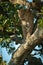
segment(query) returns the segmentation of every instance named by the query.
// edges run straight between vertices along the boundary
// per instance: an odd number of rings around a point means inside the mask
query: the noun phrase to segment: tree
[[[43,8],[41,4],[39,1],[40,0],[37,0],[37,3],[36,0],[30,3],[26,0],[21,0],[17,1],[19,0],[14,0],[13,3],[12,0],[9,1],[11,2],[7,2],[7,4],[10,5],[9,7],[6,5],[6,2],[3,3],[2,2],[0,6],[1,10],[0,17],[2,22],[0,24],[0,28],[1,34],[0,32],[1,38],[0,37],[1,41],[0,41],[2,44],[2,41],[5,42],[9,43],[10,40],[16,40],[16,42],[21,44],[19,48],[17,49],[15,53],[13,53],[12,58],[9,64],[10,65],[23,65],[23,63],[25,59],[26,57],[27,59],[28,54],[29,56],[31,52],[37,44],[41,44],[41,43],[43,40]],[[21,34],[22,38],[20,41],[20,38],[16,35],[20,35]],[[34,18],[36,18],[35,24],[34,22]],[[39,2],[40,4],[41,6],[39,6]],[[12,2],[13,4],[11,4]],[[8,8],[5,8],[6,7]]]

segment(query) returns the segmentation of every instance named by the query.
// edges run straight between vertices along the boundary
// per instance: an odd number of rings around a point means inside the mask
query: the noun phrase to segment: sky
[[[2,56],[4,61],[7,61],[7,63],[9,62],[12,56],[12,54],[9,55],[5,47],[3,48],[0,47],[1,50],[0,53],[2,53]],[[38,54],[38,52],[34,50],[30,53],[35,56],[33,57],[40,58],[43,63],[43,55]],[[11,45],[15,47],[15,51],[16,51],[16,49],[20,46],[20,44],[16,45],[15,42],[12,42],[12,44]],[[37,46],[34,48],[38,50],[42,48],[40,45],[40,48]],[[26,64],[29,63],[26,61],[26,63],[24,63],[24,65]],[[36,55],[34,55],[36,53]],[[13,44],[13,45],[12,44]]]
[[[0,55],[2,55],[4,61],[7,61],[7,64],[9,62],[12,56],[12,52],[11,54],[8,54],[8,50],[6,50],[6,47],[1,48],[1,45],[0,47]],[[16,48],[15,49],[14,51],[16,51],[16,50],[20,45],[21,44],[16,45],[15,42],[11,42],[10,44],[10,48],[11,46]]]
[[[32,2],[32,0],[27,0],[30,2]]]
[[[1,48],[0,46],[0,55],[2,53],[3,60],[4,60],[8,62],[10,61],[8,60],[10,60],[12,55],[11,54],[9,55],[6,50],[6,48]],[[19,45],[15,45],[15,42],[14,45],[16,49],[15,50],[19,47]],[[27,0],[30,2],[32,2],[32,0]]]
[[[0,46],[0,55],[2,51],[2,55],[4,61],[5,59],[8,63],[10,61],[12,54],[9,55],[6,50],[6,48],[1,48]],[[42,57],[39,55],[35,55],[35,57],[40,58],[41,58],[41,59],[43,63],[43,54]],[[21,45],[19,44],[20,45],[15,45],[15,41],[14,44],[14,45],[16,49],[15,50]],[[34,54],[36,52],[34,51],[31,53]],[[32,2],[32,0],[27,0],[30,2]],[[38,49],[39,49],[37,45],[36,47]],[[43,1],[43,0],[42,0],[42,1]]]

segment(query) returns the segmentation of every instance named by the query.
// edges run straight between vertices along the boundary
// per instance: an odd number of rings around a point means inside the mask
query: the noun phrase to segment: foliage
[[[21,34],[22,36],[22,30],[21,25],[17,25],[20,23],[20,19],[19,19],[17,10],[20,9],[19,5],[18,4],[14,5],[12,3],[8,2],[0,2],[0,44],[2,42],[6,43],[10,43],[11,39],[10,40],[10,36],[16,34],[16,36]]]
[[[38,24],[40,28],[43,28],[43,6],[41,9],[41,15],[38,21]]]
[[[0,65],[7,65],[7,63],[3,61],[2,61]]]
[[[43,18],[42,18],[38,20],[39,24],[39,27],[42,28],[43,28]]]
[[[7,65],[6,62],[7,61],[3,61],[2,57],[0,55],[0,65]]]
[[[9,49],[8,54],[10,51],[10,53],[14,51],[15,48],[14,47],[10,47],[9,45],[10,41],[11,43],[11,38],[9,38],[13,35],[16,35],[17,37],[18,39],[18,36],[20,40],[20,34],[22,37],[22,29],[20,24],[20,20],[18,16],[18,11],[16,11],[22,9],[20,8],[25,8],[23,9],[27,8],[23,5],[24,6],[21,6],[18,4],[13,5],[12,3],[8,2],[1,2],[0,5],[0,43],[2,47],[7,47],[8,48],[9,46]],[[39,27],[43,28],[43,15],[38,21],[38,23]],[[43,8],[42,6],[41,13],[43,13]],[[5,63],[1,65],[7,65]],[[34,13],[36,14],[35,11]],[[7,43],[7,44],[6,45],[6,43]],[[36,58],[36,60],[37,60],[37,59]],[[3,62],[2,61],[2,63],[3,63]]]

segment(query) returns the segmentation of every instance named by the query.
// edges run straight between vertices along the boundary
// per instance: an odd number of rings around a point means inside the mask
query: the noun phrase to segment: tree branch
[[[13,62],[15,65],[16,65],[20,64],[18,65],[21,65],[21,61],[23,57],[25,54],[25,53],[29,52],[29,55],[33,49],[37,44],[36,42],[39,41],[40,38],[43,38],[43,33],[42,31],[43,29],[41,30],[36,29],[36,31],[27,39],[25,41],[17,50],[13,55],[13,58],[12,56]],[[12,59],[11,61],[10,63],[12,62]],[[10,65],[12,64],[8,64]],[[19,52],[19,53],[18,54],[18,52]],[[41,32],[42,32],[42,33],[41,33]]]

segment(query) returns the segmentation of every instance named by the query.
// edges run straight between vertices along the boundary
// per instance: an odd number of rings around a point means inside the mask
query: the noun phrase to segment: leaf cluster
[[[4,42],[9,43],[11,41],[10,36],[16,34],[16,36],[22,34],[22,29],[20,23],[20,21],[17,10],[20,9],[19,5],[18,4],[14,5],[12,3],[8,2],[0,2],[0,42]]]
[[[40,28],[43,28],[43,6],[41,9],[41,13],[40,17],[38,21],[38,24]]]

